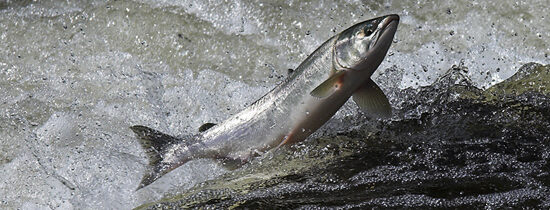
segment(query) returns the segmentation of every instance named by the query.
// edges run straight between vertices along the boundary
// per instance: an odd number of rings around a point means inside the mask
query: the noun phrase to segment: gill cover
[[[347,70],[362,70],[360,69],[355,69],[358,65],[365,62],[368,58],[369,51],[375,46],[378,39],[385,28],[385,21],[389,16],[383,16],[356,24],[337,35],[337,38],[332,48],[332,66],[329,78],[315,88],[310,94],[311,95],[318,98],[323,98],[329,96],[341,87],[343,79]]]
[[[374,47],[378,38],[381,34],[381,31],[385,28],[382,23],[385,17],[381,17],[369,20],[355,25],[344,31],[338,35],[338,38],[333,47],[333,65],[337,70],[354,69],[353,67],[367,59],[368,52]]]

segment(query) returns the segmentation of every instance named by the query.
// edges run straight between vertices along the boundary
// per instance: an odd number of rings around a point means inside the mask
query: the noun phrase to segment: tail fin
[[[149,166],[145,174],[142,179],[140,184],[136,190],[138,190],[150,184],[159,178],[173,169],[170,165],[162,162],[162,158],[161,153],[165,150],[167,146],[182,140],[160,132],[159,131],[143,126],[138,125],[134,126],[129,127],[137,136],[142,147],[146,152],[149,159]]]

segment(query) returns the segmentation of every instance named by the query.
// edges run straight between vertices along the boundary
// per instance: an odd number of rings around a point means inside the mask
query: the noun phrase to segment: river
[[[526,179],[513,181],[511,177],[520,175],[497,170],[502,175],[477,179],[466,176],[469,170],[459,170],[460,176],[449,172],[456,168],[446,167],[447,173],[425,174],[437,169],[437,154],[448,158],[448,165],[485,166],[475,156],[475,145],[490,141],[482,150],[500,147],[490,139],[450,132],[454,121],[430,116],[449,116],[438,111],[459,106],[437,106],[421,89],[435,87],[450,69],[460,71],[468,87],[485,90],[515,74],[523,65],[531,62],[550,64],[550,10],[547,0],[517,1],[355,1],[192,1],[123,0],[119,1],[5,1],[0,1],[0,203],[0,207],[10,209],[129,209],[173,195],[178,195],[207,182],[216,187],[216,181],[250,172],[252,177],[273,177],[260,166],[264,159],[271,165],[299,164],[291,169],[310,167],[311,160],[300,167],[300,155],[315,157],[328,154],[336,147],[367,146],[375,149],[344,150],[346,155],[341,157],[345,167],[357,166],[359,172],[339,174],[303,172],[299,179],[311,184],[297,185],[275,181],[278,191],[266,183],[263,193],[238,199],[234,202],[277,202],[265,198],[271,192],[280,201],[310,185],[313,193],[334,192],[333,186],[354,191],[350,183],[354,180],[374,188],[387,184],[383,190],[371,193],[388,193],[386,198],[354,193],[359,199],[349,199],[350,206],[340,205],[347,202],[341,197],[331,203],[310,199],[310,203],[299,200],[294,207],[309,205],[355,207],[367,206],[390,207],[498,207],[515,206],[499,200],[510,197],[516,205],[529,204],[548,207],[548,182],[525,186]],[[242,169],[231,171],[215,160],[196,160],[176,169],[145,189],[135,191],[147,165],[146,156],[128,126],[145,125],[179,137],[195,133],[202,124],[209,122],[218,123],[248,106],[279,83],[323,42],[340,31],[360,21],[391,13],[400,14],[401,20],[395,39],[385,60],[373,77],[387,94],[397,112],[392,119],[378,123],[364,117],[350,101],[318,132],[306,142],[248,164]],[[538,133],[524,138],[534,138],[532,152],[539,154],[533,161],[542,161],[539,170],[548,170],[548,139]],[[431,120],[448,126],[423,128],[421,133],[407,122],[424,123],[423,112]],[[470,143],[460,144],[462,150],[444,150],[453,135]],[[413,164],[397,169],[401,159],[410,154],[423,164]],[[319,167],[334,171],[342,171],[332,163],[321,161]],[[387,174],[389,181],[367,181],[374,174]],[[471,118],[458,118],[470,121],[492,120],[486,114]],[[446,89],[431,89],[431,95],[446,93]],[[489,110],[496,113],[506,109],[506,104]],[[377,154],[387,158],[369,158],[360,154]],[[547,125],[547,121],[542,121],[524,125]],[[462,185],[449,181],[454,177],[466,184]],[[356,165],[359,159],[372,165]],[[392,144],[397,136],[405,141]],[[498,161],[499,155],[484,158]],[[439,129],[450,131],[431,135]],[[454,201],[459,204],[435,205]],[[477,190],[469,190],[475,185],[482,186]],[[456,157],[463,152],[467,159]],[[526,97],[528,103],[538,100]],[[333,143],[347,140],[355,143]],[[536,173],[532,170],[521,170],[526,173]],[[340,185],[330,185],[331,180]]]

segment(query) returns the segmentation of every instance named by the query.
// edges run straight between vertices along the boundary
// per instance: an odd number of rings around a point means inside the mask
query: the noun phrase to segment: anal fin
[[[392,110],[390,103],[386,96],[380,88],[375,82],[368,78],[368,81],[361,86],[353,95],[353,99],[358,106],[359,106],[362,111],[368,115],[376,117],[382,117],[386,118],[391,116]]]

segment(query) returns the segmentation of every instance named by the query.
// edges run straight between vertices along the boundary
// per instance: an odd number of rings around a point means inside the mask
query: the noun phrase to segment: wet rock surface
[[[317,207],[370,208],[374,207],[403,208],[413,207],[424,208],[488,208],[523,207],[550,208],[550,104],[548,86],[550,79],[550,67],[532,63],[523,66],[513,77],[486,90],[474,88],[462,73],[464,67],[453,67],[433,85],[417,89],[389,90],[389,96],[400,98],[392,119],[364,124],[347,131],[310,140],[287,149],[271,152],[234,171],[219,178],[202,184],[182,193],[151,204],[146,204],[140,208],[202,207],[225,208],[235,207],[244,208],[313,208]]]

